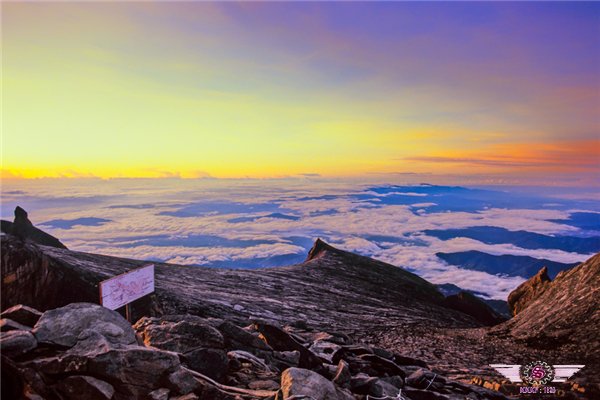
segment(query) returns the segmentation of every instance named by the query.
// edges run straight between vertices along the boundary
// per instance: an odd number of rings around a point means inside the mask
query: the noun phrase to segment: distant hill
[[[486,272],[492,274],[505,274],[511,276],[517,276],[529,278],[535,275],[542,267],[546,266],[550,277],[554,277],[561,271],[574,267],[577,263],[569,264],[552,261],[544,259],[539,259],[527,256],[503,255],[493,255],[478,251],[463,251],[465,252],[446,253],[440,252],[435,254],[441,259],[452,265],[466,269]]]
[[[435,285],[439,291],[446,297],[459,294],[461,292],[467,292],[472,294],[477,297],[484,302],[499,314],[509,319],[511,316],[507,301],[503,300],[488,299],[484,298],[485,294],[481,292],[470,290],[466,290],[456,285],[449,283]]]
[[[575,252],[583,254],[590,254],[600,251],[600,237],[555,236],[545,235],[522,230],[518,231],[511,231],[503,228],[491,226],[481,226],[458,229],[434,230],[425,230],[424,233],[429,236],[433,236],[442,240],[447,240],[460,237],[470,238],[488,244],[512,244],[525,249],[556,249],[571,252]]]

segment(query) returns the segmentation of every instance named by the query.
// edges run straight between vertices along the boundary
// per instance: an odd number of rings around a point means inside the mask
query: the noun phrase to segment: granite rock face
[[[514,316],[522,311],[539,297],[550,285],[551,280],[548,275],[548,271],[546,267],[542,267],[538,273],[523,283],[510,293],[508,299],[508,304],[511,314]]]

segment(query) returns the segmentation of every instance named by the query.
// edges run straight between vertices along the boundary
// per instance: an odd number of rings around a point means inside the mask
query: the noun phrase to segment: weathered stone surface
[[[319,374],[309,370],[298,368],[289,368],[282,373],[281,378],[281,388],[284,400],[292,396],[299,395],[310,396],[316,400],[336,400],[339,398],[334,384]]]
[[[134,346],[127,346],[123,348],[113,349],[84,360],[83,365],[75,365],[71,362],[68,367],[77,369],[111,383],[115,387],[118,398],[143,398],[150,392],[164,386],[163,382],[167,381],[169,375],[181,366],[177,354],[165,351]],[[70,356],[76,360],[76,356]],[[62,368],[67,370],[70,368]]]
[[[350,382],[352,377],[348,363],[343,360],[340,360],[337,367],[333,380],[334,383],[341,387],[346,388],[350,388]]]
[[[319,366],[323,363],[323,360],[294,339],[286,332],[280,328],[273,325],[262,322],[255,322],[256,329],[260,332],[264,339],[273,349],[283,351],[299,351],[300,357],[299,366],[303,368],[311,368]]]
[[[332,359],[335,352],[339,350],[341,346],[337,344],[320,340],[313,343],[308,349],[318,356],[330,363],[332,363]]]
[[[228,321],[225,321],[217,327],[217,328],[225,338],[226,347],[233,350],[243,350],[253,352],[254,350],[269,351],[274,350],[264,341],[257,336],[235,325]]]
[[[113,398],[115,391],[112,385],[108,383],[90,376],[74,375],[61,380],[57,386],[57,390],[68,400],[78,400],[82,399],[91,400],[109,400]]]
[[[513,316],[516,315],[522,311],[530,304],[538,298],[550,285],[551,280],[548,275],[548,271],[546,267],[542,267],[538,273],[523,283],[510,293],[508,299],[508,304],[510,311]]]
[[[220,349],[224,348],[224,339],[221,333],[215,328],[204,321],[186,316],[182,316],[178,321],[174,322],[172,316],[157,318],[141,318],[134,326],[146,345],[170,351],[185,353],[198,348],[216,348]]]
[[[223,349],[198,348],[188,352],[183,355],[184,363],[191,369],[201,373],[215,380],[219,381],[224,377],[228,370],[229,358]]]
[[[370,362],[373,369],[374,369],[379,373],[378,375],[387,375],[391,376],[396,375],[401,376],[403,379],[405,376],[405,372],[396,364],[392,361],[376,355],[372,354],[363,354],[358,357],[364,360]]]
[[[446,379],[443,377],[431,371],[423,369],[419,369],[406,378],[406,384],[415,388],[424,389],[434,387],[438,387],[446,383]]]
[[[412,388],[406,388],[401,392],[412,400],[447,400],[451,399],[447,396],[436,392]],[[465,398],[464,396],[461,398]],[[470,398],[466,397],[468,399]]]
[[[37,322],[42,315],[41,312],[33,308],[20,304],[14,306],[7,309],[0,314],[0,318],[6,318],[21,324],[29,327],[33,327]]]
[[[45,312],[36,324],[33,330],[34,335],[39,342],[69,347],[74,346],[80,333],[85,330],[93,330],[104,336],[112,344],[132,344],[136,342],[135,333],[130,324],[118,313],[96,304],[86,303],[73,303],[66,306]]]
[[[161,388],[153,391],[148,394],[148,396],[149,400],[168,400],[169,398],[170,390],[167,388]]]
[[[13,330],[0,333],[0,347],[4,355],[12,357],[27,353],[37,347],[37,341],[31,332],[28,331]]]
[[[199,383],[189,371],[180,368],[176,370],[168,376],[167,380],[170,389],[177,393],[182,395],[187,394],[199,389],[200,385]]]

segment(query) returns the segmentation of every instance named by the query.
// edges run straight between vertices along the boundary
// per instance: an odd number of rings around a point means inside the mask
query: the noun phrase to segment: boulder
[[[92,400],[109,400],[113,398],[115,391],[112,385],[108,383],[90,376],[73,375],[59,382],[57,389],[66,400],[77,400],[81,399]]]
[[[350,370],[348,363],[343,360],[340,360],[337,367],[336,372],[332,381],[339,386],[345,388],[349,388],[351,379],[352,378]]]
[[[171,373],[168,377],[168,386],[176,393],[183,395],[188,394],[195,391],[200,387],[199,383],[189,371],[185,369],[180,368]]]
[[[405,372],[396,364],[392,361],[378,356],[374,354],[363,354],[358,357],[363,360],[371,363],[371,367],[378,372],[377,376],[382,376],[386,375],[390,376],[397,375],[405,379]]]
[[[429,368],[428,364],[424,361],[410,357],[398,354],[394,354],[392,361],[394,361],[397,365],[402,366],[418,366],[426,369],[430,369]]]
[[[32,331],[38,342],[68,347],[75,345],[81,332],[87,329],[98,332],[113,344],[136,344],[135,333],[130,324],[119,313],[96,304],[88,303],[73,303],[66,306],[44,312]]]
[[[4,311],[0,314],[0,318],[7,318],[11,320],[29,327],[33,327],[38,321],[42,315],[41,312],[33,308],[23,305],[19,304],[9,308]]]
[[[156,318],[145,317],[139,320],[133,327],[141,337],[146,345],[165,350],[185,353],[198,348],[213,348],[224,349],[224,339],[222,334],[205,320],[197,317],[193,318],[190,316],[177,316],[181,319],[174,319],[172,315],[167,317]]]
[[[334,384],[333,383],[317,373],[306,369],[296,368],[289,368],[282,373],[281,378],[281,389],[284,399],[288,399],[292,396],[297,396],[302,395],[311,397],[315,400],[338,400],[339,398]]]
[[[228,370],[229,358],[223,349],[198,348],[188,352],[183,355],[183,361],[189,368],[205,375],[215,380],[220,381],[226,374]]]
[[[434,389],[442,387],[446,382],[445,378],[431,371],[423,369],[419,369],[406,378],[406,384],[415,388],[422,389]]]
[[[110,350],[86,360],[84,369],[90,374],[96,376],[111,383],[123,398],[130,398],[146,396],[151,391],[163,387],[162,382],[168,381],[168,377],[180,367],[179,359],[176,353],[134,346],[128,346],[124,348]]]
[[[303,368],[314,368],[322,365],[323,360],[305,347],[297,341],[289,334],[280,328],[270,324],[262,322],[255,322],[254,325],[256,329],[260,332],[263,338],[273,349],[281,351],[298,351],[300,354],[299,366]]]
[[[311,351],[320,357],[326,360],[327,362],[332,363],[332,359],[335,352],[339,350],[341,346],[337,344],[321,340],[317,340],[309,348],[310,352]]]
[[[148,399],[151,400],[168,400],[169,398],[170,390],[166,388],[161,388],[153,391],[148,394]]]
[[[514,317],[523,310],[549,288],[551,281],[548,275],[548,269],[543,266],[538,273],[524,282],[509,294],[508,299],[508,305],[511,313]]]
[[[255,353],[255,350],[266,351],[273,351],[273,349],[264,341],[259,338],[258,335],[253,334],[239,327],[228,321],[225,321],[217,327],[225,339],[225,344],[228,349],[235,350],[242,350]]]
[[[227,357],[231,360],[235,360],[240,364],[248,363],[252,365],[257,371],[271,372],[270,368],[265,362],[265,361],[254,355],[250,353],[240,350],[232,351],[227,353]]]
[[[28,331],[16,330],[0,333],[0,346],[3,355],[10,357],[15,357],[26,353],[37,347],[38,342],[32,333]]]

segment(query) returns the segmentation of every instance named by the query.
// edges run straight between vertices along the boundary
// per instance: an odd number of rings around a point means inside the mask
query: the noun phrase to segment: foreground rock
[[[74,303],[61,308],[45,311],[31,330],[16,330],[0,333],[3,351],[2,365],[3,397],[16,398],[117,400],[132,399],[203,399],[207,400],[278,399],[352,400],[372,396],[396,396],[401,389],[407,392],[419,390],[417,398],[437,398],[444,393],[469,393],[473,399],[505,398],[499,394],[481,393],[484,389],[462,385],[440,377],[434,379],[434,386],[426,382],[434,373],[426,369],[405,379],[409,372],[418,369],[418,365],[398,365],[395,361],[424,365],[422,361],[396,355],[384,349],[353,343],[352,338],[343,333],[317,331],[303,324],[282,327],[259,321],[243,329],[227,321],[190,315],[169,315],[158,318],[142,318],[134,326],[145,345],[137,344],[134,329],[117,313],[91,303]],[[338,349],[330,360],[322,359],[310,351],[318,343],[322,349],[333,348]],[[234,347],[240,342],[258,355]],[[221,371],[212,377],[208,375],[216,370]],[[214,354],[225,354],[221,359]]]

